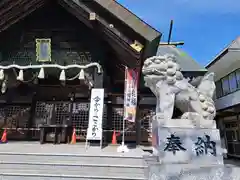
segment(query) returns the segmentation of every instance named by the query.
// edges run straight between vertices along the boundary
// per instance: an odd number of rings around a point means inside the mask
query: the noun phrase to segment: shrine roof
[[[232,52],[230,51],[235,52],[233,51],[237,52],[238,51],[239,53],[240,47],[240,37],[238,37],[235,39],[222,50],[214,57],[212,61],[206,65],[206,68],[210,68],[212,66],[218,61],[223,58],[223,56],[227,54],[229,51]]]
[[[29,15],[36,10],[44,6],[46,3],[55,2],[63,7],[75,16],[89,27],[93,29],[97,29],[108,35],[107,35],[111,40],[113,44],[117,44],[123,49],[130,54],[127,59],[134,59],[130,57],[133,57],[138,60],[142,60],[147,57],[155,55],[157,50],[157,46],[159,42],[161,37],[161,33],[146,23],[116,1],[114,0],[94,0],[90,1],[68,0],[54,0],[50,1],[42,0],[0,0],[0,13],[1,17],[0,24],[0,32],[1,32],[7,29],[12,25],[18,22],[22,19]],[[95,21],[89,20],[91,12],[96,14]],[[136,43],[141,46],[140,50],[135,47]]]
[[[110,12],[120,20],[130,27],[136,32],[142,36],[149,41],[152,41],[161,35],[161,33],[145,22],[137,16],[130,11],[115,0],[103,1],[105,0],[93,0],[97,3]]]
[[[206,65],[206,68],[210,71],[215,73],[215,81],[217,81],[228,75],[232,72],[239,68],[239,64],[240,48],[240,37],[238,37],[235,39],[218,53],[212,60],[209,64]]]
[[[190,56],[187,53],[180,49],[175,46],[171,45],[159,45],[156,56],[157,55],[173,54],[176,58],[177,62],[180,66],[183,72],[207,72],[207,69],[202,66],[198,63]]]

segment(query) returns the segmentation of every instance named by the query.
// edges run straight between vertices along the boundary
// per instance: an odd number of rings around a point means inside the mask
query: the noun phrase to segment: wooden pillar
[[[141,63],[139,64],[137,63],[138,79],[138,85],[137,90],[138,88],[137,92],[138,90],[137,97],[137,108],[135,124],[136,130],[136,145],[140,145],[141,141],[141,127],[140,106],[140,102],[141,98],[140,94],[141,92],[140,93],[141,75],[142,74],[141,71],[142,68],[141,68],[143,65],[143,61],[141,59],[143,59],[143,55],[141,55],[141,58],[139,62]]]
[[[50,121],[51,121],[50,124],[49,123],[49,122],[47,123],[48,125],[55,125],[56,123],[56,101],[55,96],[52,100],[53,102],[52,115],[52,116]]]
[[[71,93],[70,102],[70,107],[69,118],[69,122],[68,120],[67,125],[72,126],[72,120],[73,106],[75,99],[75,93],[73,92]]]
[[[94,88],[103,88],[103,78],[104,80],[103,72],[99,73],[98,74],[98,70],[99,69],[95,68],[94,73]]]
[[[141,143],[141,121],[140,117],[141,119],[140,114],[140,94],[139,96],[140,92],[138,92],[138,96],[137,107],[137,113],[135,122],[136,134],[136,145],[140,145]]]
[[[29,131],[28,129],[27,135],[27,139],[30,140],[32,139],[32,130],[30,130],[30,128],[34,128],[33,127],[34,122],[33,124],[34,119],[36,106],[37,100],[37,93],[35,90],[33,93],[31,105],[30,111],[30,115],[28,121],[28,125]]]
[[[106,136],[106,140],[108,143],[111,142],[112,136],[112,132],[113,134],[112,129],[113,125],[112,116],[113,107],[112,106],[112,95],[108,95],[107,102],[107,112],[106,127],[106,131],[107,129]]]

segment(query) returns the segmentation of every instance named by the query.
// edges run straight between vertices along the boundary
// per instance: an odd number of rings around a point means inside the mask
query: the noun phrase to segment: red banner
[[[126,66],[125,71],[125,82],[124,99],[124,120],[127,120],[131,122],[135,122],[136,117],[137,99],[137,94],[138,82],[139,74],[138,70],[132,69],[128,69]]]

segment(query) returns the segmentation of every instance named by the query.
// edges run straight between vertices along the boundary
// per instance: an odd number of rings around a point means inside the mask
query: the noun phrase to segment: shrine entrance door
[[[40,101],[36,102],[35,115],[33,127],[37,128],[40,124],[63,124],[72,125],[76,130],[77,140],[80,141],[84,141],[85,143],[86,138],[88,125],[89,115],[90,103],[88,102],[81,102],[61,101]],[[32,135],[33,138],[39,139],[39,132]],[[104,113],[104,117],[102,118],[106,118],[106,113]]]

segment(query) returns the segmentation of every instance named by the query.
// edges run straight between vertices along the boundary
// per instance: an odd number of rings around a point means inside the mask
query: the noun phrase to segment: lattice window
[[[149,142],[151,141],[152,133],[152,118],[155,114],[155,109],[153,108],[147,108],[145,109],[140,109],[140,113],[141,129],[141,140],[144,142]]]
[[[60,102],[62,103],[57,103],[55,106],[56,118],[56,122],[54,123],[59,124],[67,124],[63,122],[65,121],[66,123],[70,118],[70,110],[71,106],[70,102]]]
[[[81,136],[86,137],[86,134],[88,126],[89,110],[90,108],[89,103],[73,103],[72,116],[72,124],[76,129],[77,130],[76,132],[77,136]]]
[[[39,124],[52,124],[53,113],[55,112],[55,124],[65,124],[64,121],[68,121],[70,118],[70,109],[71,105],[70,102],[56,102],[58,103],[52,102],[54,103],[37,102],[36,107],[35,120],[35,124],[36,128]],[[53,108],[55,107],[55,111],[52,110],[54,110]]]
[[[0,109],[0,125],[1,127],[14,128],[26,128],[28,127],[28,123],[30,108],[29,106],[13,105],[7,105],[9,106],[5,106],[1,108]]]
[[[4,108],[0,108],[0,125],[1,127],[4,126],[4,121],[5,117]]]
[[[52,117],[53,109],[54,105],[52,103],[38,102],[36,103],[35,114],[35,120],[33,124],[35,124],[32,126],[37,127],[41,124],[50,124]]]
[[[124,109],[122,108],[113,108],[112,115],[113,130],[120,131],[122,131],[122,125],[124,113]]]
[[[82,138],[86,138],[86,135],[88,126],[89,116],[90,104],[88,103],[77,102],[73,103],[72,112],[73,113],[70,113],[71,109],[71,103],[69,102],[56,102],[55,105],[56,124],[63,124],[65,120],[66,122],[71,119],[70,118],[70,114],[72,119],[72,124],[76,129],[76,134],[80,139]],[[39,124],[47,123],[50,124],[52,120],[54,104],[53,103],[37,102],[36,107],[35,120],[35,124],[36,128]],[[103,123],[103,131],[106,127],[106,123],[107,117],[106,107],[104,104]]]
[[[140,110],[140,114],[141,128],[143,129],[150,133],[151,133],[152,127],[152,118],[155,114],[155,110],[153,109],[142,109]]]
[[[86,136],[88,125],[89,120],[89,116],[90,104],[88,103],[82,103],[78,102],[80,103],[73,103],[72,118],[72,123],[73,125],[76,129],[76,133],[77,135],[82,137],[83,138],[87,137]],[[105,123],[107,119],[107,114],[105,106],[106,107],[104,104],[103,121],[103,130],[106,128],[106,123]]]
[[[112,129],[119,133],[122,133],[123,129],[123,123],[124,109],[122,108],[118,108],[114,107],[112,113],[112,117],[113,125]],[[135,128],[135,124],[134,122],[124,121],[125,123],[125,134],[126,140],[128,140],[127,135],[128,137],[132,137],[134,136],[136,132]]]
[[[152,116],[155,115],[155,111],[154,108],[149,107],[151,108],[141,109],[139,110],[140,116],[138,117],[141,117],[135,120],[138,121],[140,120],[141,124],[141,131],[142,131],[141,135],[146,137],[142,137],[143,142],[144,141],[146,140],[147,142],[151,136],[152,125],[151,120],[152,120]],[[118,132],[120,132],[122,133],[123,128],[122,124],[123,125],[124,108],[120,107],[114,107],[112,112],[112,116],[113,126],[112,128]],[[125,121],[125,133],[126,141],[129,140],[134,140],[136,131],[135,127],[135,123],[129,122],[130,121]]]
[[[102,126],[103,130],[107,130],[107,109],[106,105],[104,105],[103,116],[103,122]]]

